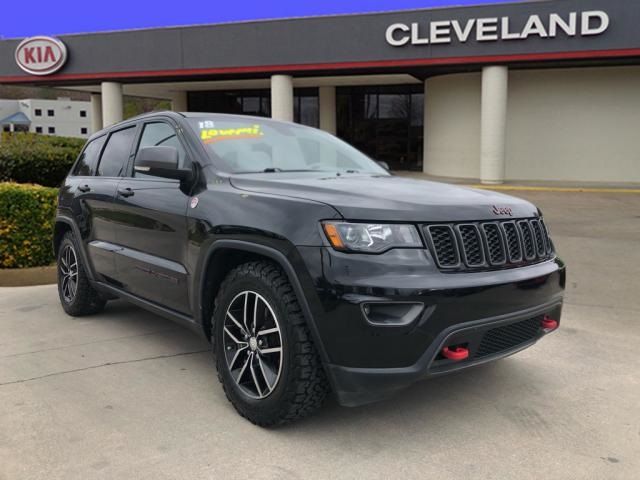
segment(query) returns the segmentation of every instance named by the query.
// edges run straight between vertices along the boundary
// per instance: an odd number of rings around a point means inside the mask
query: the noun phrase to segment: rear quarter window
[[[103,136],[90,141],[84,148],[72,173],[75,176],[91,176],[95,175],[96,165],[97,165],[99,156],[107,136]]]

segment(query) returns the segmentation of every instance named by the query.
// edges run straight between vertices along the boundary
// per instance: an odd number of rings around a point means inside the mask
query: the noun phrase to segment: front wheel
[[[238,267],[227,276],[217,296],[214,317],[214,337],[218,375],[227,397],[239,413],[253,423],[265,427],[285,424],[308,415],[321,406],[328,393],[328,385],[325,374],[293,290],[286,276],[278,267],[268,262],[251,262]]]

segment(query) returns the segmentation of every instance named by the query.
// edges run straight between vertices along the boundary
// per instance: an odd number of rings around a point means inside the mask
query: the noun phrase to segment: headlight
[[[323,229],[331,245],[337,250],[373,253],[380,253],[393,248],[422,248],[423,244],[416,228],[412,225],[382,224],[349,223],[339,222],[323,222]]]

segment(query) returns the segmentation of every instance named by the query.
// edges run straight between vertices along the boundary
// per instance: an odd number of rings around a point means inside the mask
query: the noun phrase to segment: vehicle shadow
[[[458,425],[478,420],[478,410],[482,410],[496,398],[495,406],[508,395],[512,403],[526,402],[528,396],[533,392],[538,393],[538,388],[531,386],[541,379],[529,367],[513,357],[438,377],[421,381],[397,392],[392,396],[380,402],[353,408],[341,407],[333,397],[328,401],[326,407],[312,417],[304,421],[306,428],[334,428],[351,424],[356,424],[374,418],[382,422],[402,419],[411,422],[417,421],[414,425],[420,424],[425,418],[431,427],[442,422],[436,419],[448,419],[443,424],[443,428],[455,430]],[[531,382],[527,387],[523,382]],[[297,428],[293,425],[285,428]]]

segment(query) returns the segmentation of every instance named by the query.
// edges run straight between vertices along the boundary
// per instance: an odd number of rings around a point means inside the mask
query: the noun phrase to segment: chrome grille
[[[481,225],[485,236],[485,240],[487,245],[489,262],[493,265],[501,265],[505,263],[507,259],[506,256],[506,250],[503,237],[500,228],[499,224],[489,223]]]
[[[457,226],[462,247],[462,255],[464,258],[464,263],[470,267],[479,267],[484,265],[484,250],[479,230],[477,226],[473,224],[466,224]]]
[[[507,244],[508,250],[508,254],[510,262],[515,263],[521,262],[523,260],[523,256],[520,237],[515,222],[502,222],[501,225],[506,237]]]
[[[539,257],[545,255],[546,251],[546,243],[539,220],[531,220],[530,224],[533,230],[536,248],[536,252]]]
[[[532,228],[529,221],[524,220],[517,223],[522,239],[523,249],[526,260],[531,260],[535,259],[536,253]]]
[[[454,232],[452,227],[448,225],[434,225],[427,227],[428,237],[438,264],[442,268],[448,268],[457,267],[460,263],[457,245]]]
[[[469,222],[454,224],[427,225],[423,228],[430,248],[439,268],[446,271],[460,271],[517,267],[537,263],[551,258],[553,254],[552,244],[548,236],[546,226],[539,218],[508,221],[484,222]]]
[[[548,230],[543,220],[541,218],[540,220],[540,225],[542,229],[544,238],[546,239],[546,252],[548,255],[552,254],[553,250],[553,245],[549,235]]]

